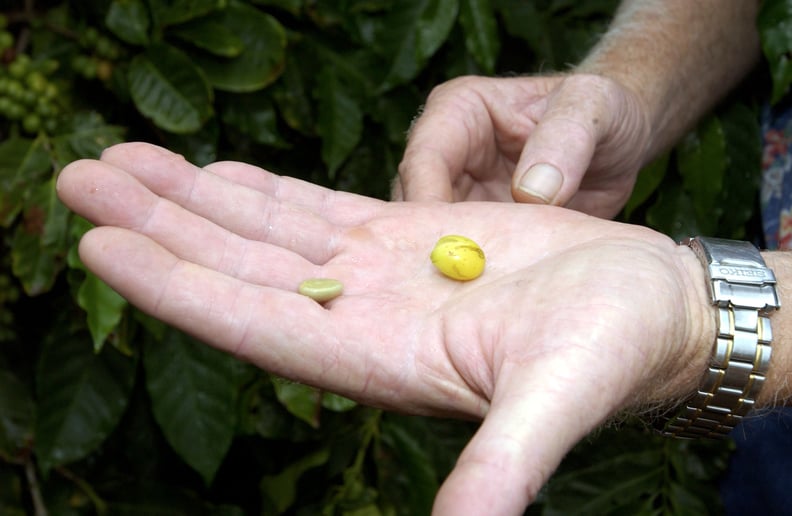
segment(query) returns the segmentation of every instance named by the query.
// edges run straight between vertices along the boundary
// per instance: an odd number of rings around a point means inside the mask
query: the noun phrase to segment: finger
[[[456,165],[448,162],[441,149],[437,148],[431,148],[421,140],[419,135],[418,140],[411,138],[410,142],[416,141],[414,145],[409,143],[402,160],[398,166],[399,174],[399,187],[403,200],[407,201],[428,202],[432,201],[453,202],[453,196],[452,182],[450,178]]]
[[[546,483],[565,455],[572,446],[602,422],[603,414],[609,414],[610,406],[603,401],[573,394],[559,387],[580,384],[579,379],[570,378],[564,379],[553,378],[573,369],[567,361],[551,358],[512,375],[504,370],[505,381],[499,381],[491,407],[481,427],[461,455],[454,469],[441,488],[435,501],[435,515],[467,514],[472,515],[515,515],[523,513],[526,506],[534,501],[541,487]],[[560,372],[549,376],[548,371]]]
[[[524,146],[513,177],[512,191],[515,201],[560,205],[565,205],[578,190],[582,179],[590,164],[603,127],[607,125],[608,115],[603,93],[599,94],[597,81],[589,83],[578,81],[574,83],[564,82],[554,94],[548,104],[547,110]]]
[[[192,335],[206,343],[281,376],[342,393],[359,393],[367,380],[363,370],[366,361],[359,359],[365,351],[353,339],[339,339],[331,312],[315,302],[297,293],[248,283],[181,259],[144,235],[115,227],[101,227],[89,231],[80,242],[79,251],[84,263],[121,295],[145,312]]]
[[[261,239],[260,231],[269,229],[260,224],[262,217],[251,211],[271,203],[273,199],[289,210],[310,212],[334,225],[356,224],[368,217],[373,209],[380,204],[376,201],[351,194],[343,194],[300,180],[273,174],[260,168],[240,163],[225,162],[203,168],[195,166],[179,155],[160,147],[144,143],[127,143],[110,147],[103,152],[101,160],[126,171],[154,192],[208,218],[223,218],[218,223],[237,233],[253,238]]]
[[[239,162],[226,161],[208,164],[203,169],[234,184],[247,187],[265,194],[273,198],[315,213],[333,224],[351,226],[360,224],[368,219],[381,207],[381,203],[375,200],[344,192],[334,191],[292,177],[277,175],[255,166]]]
[[[185,208],[178,204],[179,195],[174,195],[176,203],[158,196],[125,171],[104,162],[87,160],[71,163],[61,174],[58,182],[59,194],[66,204],[96,224],[113,225],[135,229],[156,227],[169,229],[171,238],[181,233],[186,237],[193,231],[202,237],[216,225],[214,236],[221,239],[232,233],[245,239],[265,242],[293,251],[318,264],[324,263],[334,256],[339,229],[312,213],[287,203],[275,201],[268,196],[247,188],[235,186],[219,178],[215,178],[216,196],[208,191],[194,194],[186,193]],[[199,245],[202,239],[196,238],[191,245]],[[213,174],[201,173],[205,177]],[[219,227],[225,230],[218,233]]]
[[[476,145],[478,136],[492,134],[491,123],[489,116],[473,88],[466,88],[463,78],[436,87],[429,96],[426,106],[411,128],[406,149],[399,167],[400,187],[406,201],[453,201],[453,183],[463,172],[468,162],[478,160],[478,156],[472,161],[468,152]]]
[[[391,201],[401,202],[405,201],[403,189],[401,185],[401,180],[399,174],[391,181]]]
[[[295,271],[306,277],[314,276],[316,267],[302,256],[283,248],[258,241],[245,239],[164,199],[156,196],[130,176],[98,161],[85,161],[78,166],[66,168],[60,176],[57,184],[59,196],[72,209],[96,224],[116,226],[137,231],[150,237],[183,259],[208,267],[249,282],[291,288],[294,283]],[[316,249],[314,255],[329,254],[326,250]]]

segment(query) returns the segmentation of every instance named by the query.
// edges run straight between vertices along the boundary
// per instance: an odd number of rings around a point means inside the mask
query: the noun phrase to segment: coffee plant
[[[562,70],[581,58],[608,23],[618,0],[110,0],[0,0],[0,443],[0,514],[38,514],[240,514],[427,515],[437,489],[476,426],[470,423],[390,414],[273,376],[224,355],[137,311],[82,266],[74,247],[90,224],[66,210],[55,194],[55,179],[67,162],[98,156],[105,147],[126,140],[144,140],[173,149],[199,165],[226,158],[243,161],[335,188],[386,199],[405,141],[405,132],[432,86],[461,74],[507,74]],[[779,100],[792,80],[788,63],[792,39],[786,27],[792,11],[790,2],[766,0],[760,22],[767,61],[754,77],[669,153],[645,169],[621,219],[652,226],[675,237],[697,233],[754,238],[759,158],[757,111],[763,100]],[[618,429],[598,431],[571,453],[529,513],[706,513],[718,504],[716,479],[728,459],[729,446],[661,440],[630,422]]]

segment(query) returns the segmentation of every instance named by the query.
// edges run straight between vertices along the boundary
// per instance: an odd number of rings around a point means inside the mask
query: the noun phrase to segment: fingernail
[[[559,170],[553,166],[548,164],[537,164],[528,169],[520,181],[518,188],[523,192],[546,203],[550,203],[556,196],[562,184],[562,176]]]

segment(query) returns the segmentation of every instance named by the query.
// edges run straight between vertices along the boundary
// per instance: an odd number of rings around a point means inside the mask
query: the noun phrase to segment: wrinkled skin
[[[267,371],[336,392],[367,404],[417,414],[481,419],[483,423],[438,494],[435,514],[521,514],[573,444],[622,407],[674,398],[693,389],[705,364],[714,329],[707,305],[703,271],[691,251],[646,228],[606,221],[563,208],[506,203],[388,203],[347,193],[336,192],[240,163],[224,162],[198,168],[166,150],[144,144],[123,144],[106,150],[100,161],[83,160],[69,165],[58,179],[58,193],[67,205],[99,226],[83,236],[79,252],[86,265],[139,308]],[[459,232],[479,242],[489,258],[484,275],[471,282],[456,282],[438,273],[428,256],[439,235]],[[309,277],[331,277],[344,281],[344,294],[324,306],[296,293],[297,284]]]
[[[639,170],[645,163],[649,139],[649,121],[639,98],[619,83],[600,76],[577,74],[552,76],[507,78],[462,77],[437,86],[430,95],[421,115],[412,128],[393,194],[395,200],[422,201],[510,201],[544,203],[565,206],[608,219],[618,213],[629,197]],[[552,164],[565,176],[557,194],[553,199],[543,200],[528,195],[516,186],[528,167],[538,163]]]

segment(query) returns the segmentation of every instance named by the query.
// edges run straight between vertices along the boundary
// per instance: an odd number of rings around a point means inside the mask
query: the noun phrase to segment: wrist
[[[757,400],[757,407],[766,407],[789,404],[789,400],[792,399],[792,383],[789,376],[792,369],[792,321],[788,315],[792,307],[792,258],[788,252],[772,251],[767,251],[762,253],[768,267],[774,270],[777,280],[776,287],[782,308],[770,315],[773,332],[772,356],[765,384]]]
[[[777,386],[784,385],[786,352],[788,347],[779,346],[769,318],[780,308],[781,301],[772,264],[767,263],[754,246],[746,242],[696,237],[685,242],[695,253],[707,277],[708,303],[715,315],[717,331],[714,339],[710,341],[711,357],[698,387],[674,412],[662,426],[662,433],[667,436],[716,438],[726,436],[749,412],[785,395]],[[770,366],[774,364],[774,373],[770,373]],[[782,352],[776,358],[776,349]]]
[[[700,386],[712,355],[713,343],[717,333],[717,321],[709,296],[705,271],[697,257],[687,246],[675,245],[672,249],[670,258],[674,266],[671,270],[675,277],[681,296],[674,296],[674,305],[666,315],[668,332],[664,338],[655,344],[657,350],[661,350],[662,358],[653,369],[647,372],[647,381],[639,391],[635,400],[629,404],[628,412],[654,415],[659,409],[665,411],[683,402]]]
[[[640,128],[640,132],[643,136],[644,144],[640,149],[642,166],[647,164],[660,154],[664,147],[671,146],[665,143],[667,138],[661,133],[666,130],[663,126],[661,100],[656,95],[658,91],[657,87],[646,87],[640,79],[629,72],[630,67],[618,62],[613,58],[602,56],[595,52],[577,66],[573,71],[577,74],[594,76],[612,85],[611,90],[619,92],[619,99],[610,104],[619,106],[627,113],[618,113],[613,116],[614,120],[622,119],[638,121]]]
[[[707,284],[708,280],[705,270],[696,254],[687,245],[679,245],[675,248],[680,279],[687,294],[682,304],[687,315],[685,337],[674,357],[669,357],[669,376],[665,386],[660,386],[656,393],[655,401],[667,405],[675,405],[687,398],[700,386],[711,359],[713,346],[717,333],[717,314],[712,304]]]

